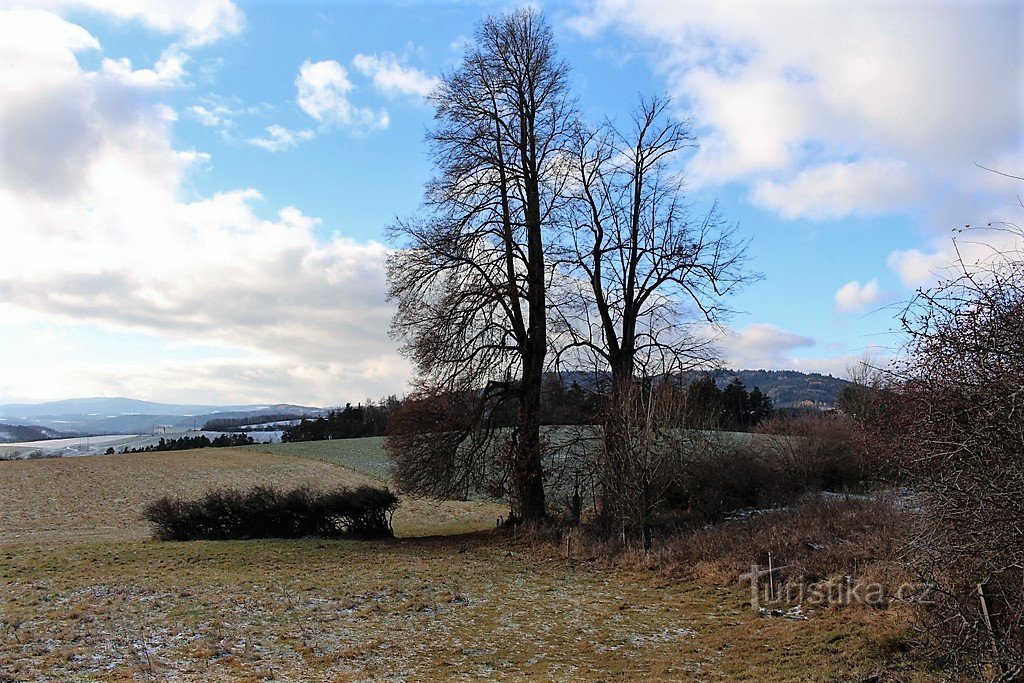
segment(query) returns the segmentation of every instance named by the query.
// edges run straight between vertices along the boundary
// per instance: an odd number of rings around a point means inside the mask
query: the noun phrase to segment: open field
[[[278,455],[285,455],[335,464],[374,478],[386,481],[389,477],[389,464],[384,451],[384,437],[369,437],[364,438],[286,443],[260,444],[244,447],[247,450]]]
[[[164,495],[195,496],[213,487],[247,488],[259,484],[272,484],[287,488],[306,484],[317,487],[378,485],[382,482],[351,470],[318,461],[265,454],[244,449],[222,448],[105,456],[0,462],[0,520],[0,542],[58,542],[147,540],[151,534],[140,513],[145,504]],[[496,517],[505,512],[504,506],[453,501],[443,503],[412,499],[404,500],[393,520],[397,536],[417,536],[455,531],[463,532],[494,528]]]
[[[526,676],[558,680],[862,680],[884,669],[898,669],[904,624],[898,611],[858,609],[814,612],[808,620],[764,619],[750,609],[748,590],[639,569],[613,570],[593,560],[567,560],[556,547],[527,542],[491,528],[502,508],[489,504],[405,501],[394,519],[398,540],[366,543],[322,540],[165,543],[151,541],[138,509],[163,493],[192,495],[213,486],[357,484],[372,481],[366,475],[328,463],[240,449],[209,450],[0,463],[0,680],[283,680],[290,681],[521,679]],[[907,674],[897,680],[926,680]]]

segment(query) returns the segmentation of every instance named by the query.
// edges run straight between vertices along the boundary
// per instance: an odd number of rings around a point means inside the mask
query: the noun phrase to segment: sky
[[[514,2],[405,2],[235,3],[230,0],[0,0],[0,403],[45,401],[78,396],[124,396],[168,402],[340,404],[404,392],[411,368],[387,333],[392,312],[383,271],[389,224],[416,211],[432,171],[425,139],[433,117],[426,97],[441,74],[456,67],[481,18],[517,7]],[[1021,219],[1022,182],[991,171],[1024,176],[1022,7],[1019,2],[929,2],[600,0],[534,3],[549,21],[585,118],[622,120],[640,95],[668,94],[676,116],[689,119],[701,145],[683,161],[689,197],[698,209],[716,200],[749,244],[750,266],[764,276],[729,302],[734,311],[721,344],[727,366],[845,374],[863,358],[884,359],[900,348],[897,314],[916,288],[929,285],[954,256],[951,229]]]

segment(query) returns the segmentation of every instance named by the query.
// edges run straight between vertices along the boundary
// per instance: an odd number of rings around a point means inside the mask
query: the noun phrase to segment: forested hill
[[[37,441],[42,440],[60,438],[65,438],[77,436],[77,434],[70,432],[64,432],[37,425],[13,425],[4,423],[0,423],[0,443],[11,443]]]
[[[684,373],[683,382],[687,384],[706,374],[711,374],[719,388],[723,388],[734,378],[739,378],[747,390],[757,387],[771,398],[774,408],[829,408],[834,406],[840,391],[852,383],[843,379],[817,373],[805,373],[793,370],[731,370],[725,369],[707,373],[700,371]],[[600,373],[586,372],[565,372],[561,374],[566,385],[576,382],[584,390],[591,391],[608,378]]]
[[[803,407],[833,407],[842,389],[851,385],[849,381],[831,376],[790,370],[724,370],[711,373],[719,387],[723,387],[735,378],[739,378],[747,389],[758,387],[769,396],[776,408]]]

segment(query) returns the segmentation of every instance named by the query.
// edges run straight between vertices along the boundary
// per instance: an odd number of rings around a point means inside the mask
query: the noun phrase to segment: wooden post
[[[571,560],[571,535],[572,533],[570,529],[566,535],[566,558]]]
[[[768,564],[769,586],[769,592],[770,600],[775,601],[774,577],[773,558],[770,550],[768,553]]]
[[[997,667],[1000,673],[1006,675],[1006,670],[1000,654],[998,636],[990,615],[988,607],[988,601],[985,592],[985,583],[978,583],[977,588],[982,614],[986,628],[996,660]]]

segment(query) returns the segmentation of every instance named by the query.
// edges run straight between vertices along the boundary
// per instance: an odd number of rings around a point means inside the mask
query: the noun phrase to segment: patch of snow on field
[[[189,431],[154,435],[122,434],[45,440],[4,444],[0,445],[0,459],[4,456],[16,458],[43,457],[71,457],[103,454],[111,447],[118,453],[125,449],[141,449],[159,443],[160,439],[168,440],[205,435],[212,440],[226,432],[216,431]],[[270,431],[268,432],[250,432],[246,434],[252,436],[257,443],[280,442],[282,431]]]

